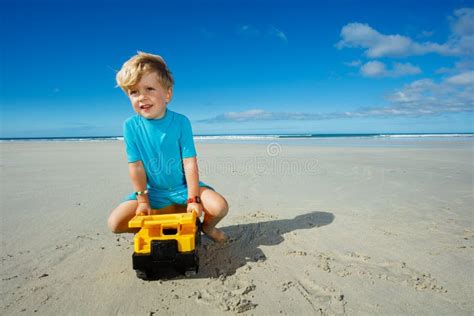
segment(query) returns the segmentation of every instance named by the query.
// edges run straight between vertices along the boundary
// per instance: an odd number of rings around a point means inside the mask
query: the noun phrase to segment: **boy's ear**
[[[169,88],[166,95],[166,101],[169,102],[171,101],[173,93],[173,88]]]

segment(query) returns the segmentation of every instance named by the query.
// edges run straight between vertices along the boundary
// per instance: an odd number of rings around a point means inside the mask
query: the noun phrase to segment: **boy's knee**
[[[113,215],[112,215],[110,216],[109,216],[107,224],[108,224],[108,228],[109,228],[111,232],[115,233],[119,233],[119,223]]]
[[[224,217],[228,214],[229,208],[228,202],[224,199],[223,200],[221,207],[220,217]]]

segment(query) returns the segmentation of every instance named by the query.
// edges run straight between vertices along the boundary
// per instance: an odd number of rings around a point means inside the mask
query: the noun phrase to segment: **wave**
[[[429,137],[474,137],[474,133],[443,133],[421,134],[401,134],[403,133],[395,134],[365,133],[366,134],[358,133],[349,134],[351,133],[337,134],[280,134],[258,135],[201,135],[193,137],[196,140],[255,140],[278,139],[307,139],[330,138],[406,138]]]
[[[474,134],[470,133],[447,134],[439,134],[433,133],[435,134],[381,134],[380,137],[395,138],[405,138],[422,137],[420,138],[429,137],[474,137]]]
[[[0,138],[0,143],[3,142],[93,142],[108,141],[112,141],[123,140],[123,136],[114,136],[112,137],[46,137],[40,138],[42,137],[28,138]]]

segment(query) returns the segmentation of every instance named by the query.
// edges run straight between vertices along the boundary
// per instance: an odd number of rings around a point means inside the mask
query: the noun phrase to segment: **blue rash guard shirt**
[[[191,125],[189,119],[183,115],[166,109],[164,117],[157,119],[146,119],[139,115],[132,116],[124,122],[123,133],[128,163],[141,161],[145,169],[150,200],[152,208],[161,208],[173,203],[185,205],[187,197],[187,188],[183,165],[183,159],[197,156],[194,144]],[[135,195],[131,193],[125,200],[136,199]],[[211,188],[200,181],[200,186]]]

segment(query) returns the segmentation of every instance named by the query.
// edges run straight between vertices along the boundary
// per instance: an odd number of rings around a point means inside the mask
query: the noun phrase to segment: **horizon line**
[[[318,133],[309,132],[295,133],[226,133],[204,134],[194,134],[193,137],[212,136],[288,136],[308,136],[306,135],[315,136],[333,135],[335,136],[342,135],[340,136],[349,135],[369,136],[386,135],[454,135],[458,134],[465,135],[474,134],[474,130],[470,132],[360,132],[354,133],[350,132]],[[101,135],[96,136],[47,136],[25,137],[0,137],[0,140],[12,140],[19,139],[17,140],[36,139],[71,139],[84,138],[88,139],[101,138],[116,138],[123,137],[123,135],[111,135],[107,136]]]

